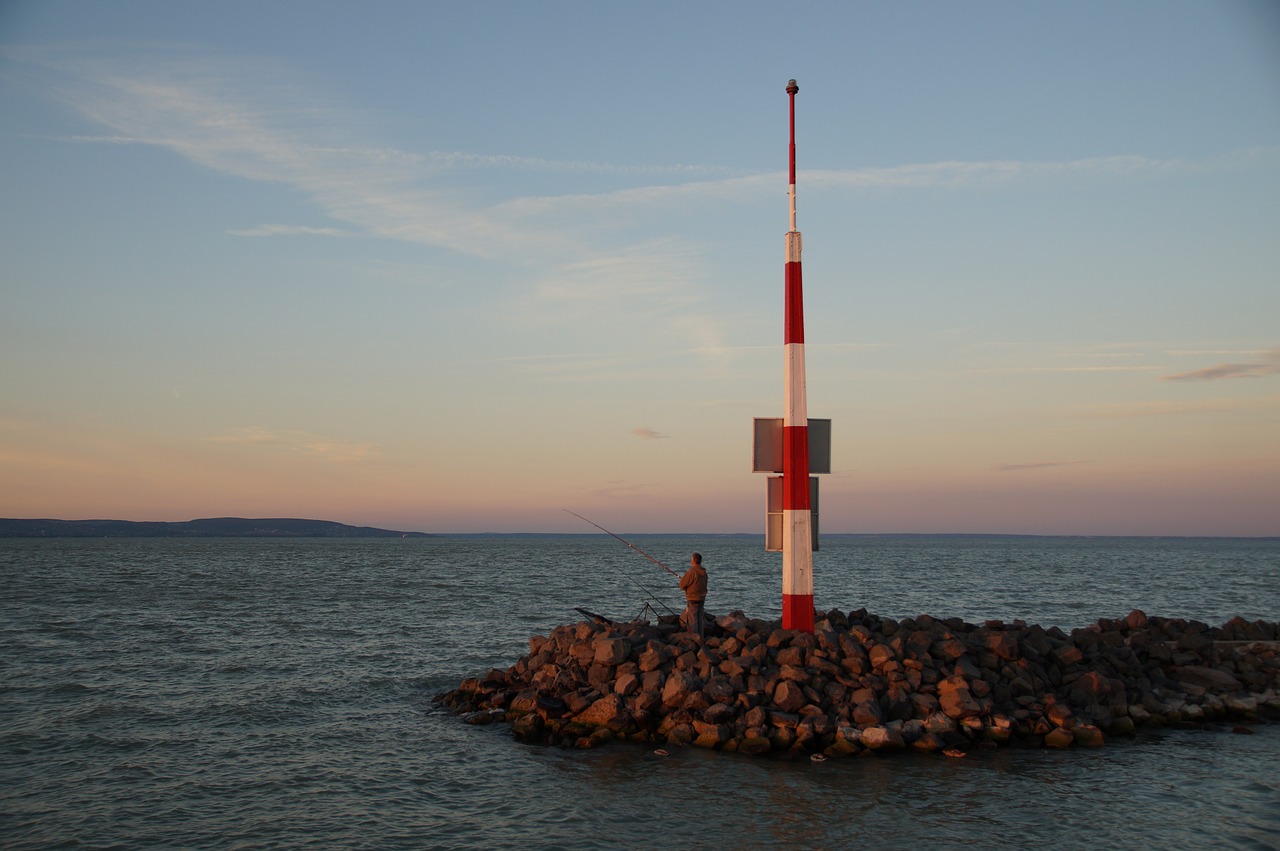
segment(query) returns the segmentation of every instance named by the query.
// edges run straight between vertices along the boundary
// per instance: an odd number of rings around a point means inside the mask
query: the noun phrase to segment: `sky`
[[[802,232],[808,415],[832,420],[832,472],[820,478],[822,532],[1280,536],[1280,5],[1268,0],[1077,2],[517,3],[0,0],[0,517],[177,521],[209,516],[304,517],[424,532],[593,532],[565,508],[618,532],[763,532],[766,477],[752,472],[752,418],[781,416],[789,78],[797,79],[797,227]]]

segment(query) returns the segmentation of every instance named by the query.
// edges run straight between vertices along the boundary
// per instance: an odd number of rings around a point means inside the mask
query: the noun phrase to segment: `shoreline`
[[[1103,619],[1069,633],[1019,621],[975,624],[923,615],[898,621],[865,612],[818,612],[813,635],[781,629],[777,621],[754,620],[738,610],[708,623],[703,641],[677,627],[673,617],[619,624],[598,616],[530,638],[529,652],[506,670],[496,669],[435,697],[433,702],[471,724],[508,723],[518,739],[562,747],[594,748],[615,740],[700,747],[729,752],[823,758],[908,751],[962,756],[972,748],[1006,746],[1061,748],[1102,746],[1108,737],[1131,735],[1142,726],[1268,721],[1280,715],[1280,623],[1233,618],[1219,627],[1180,618],[1149,617],[1136,609],[1123,619]]]

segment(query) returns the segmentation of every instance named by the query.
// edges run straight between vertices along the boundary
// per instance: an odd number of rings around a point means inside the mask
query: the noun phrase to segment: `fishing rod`
[[[680,577],[680,575],[663,563],[641,550],[633,544],[616,534],[580,515],[567,509],[562,509],[566,512],[588,523],[613,537],[674,576]]]
[[[563,509],[567,512],[613,536],[655,563],[674,574],[671,569],[618,536],[586,518],[571,511]],[[626,578],[647,594],[650,600],[656,603],[673,615],[679,615],[656,595],[632,576],[626,573]]]

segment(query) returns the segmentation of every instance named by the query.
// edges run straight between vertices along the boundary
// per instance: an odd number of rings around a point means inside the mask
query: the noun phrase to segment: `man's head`
[[[700,553],[694,552],[691,557],[691,564],[693,565],[700,566],[702,563],[702,557]]]

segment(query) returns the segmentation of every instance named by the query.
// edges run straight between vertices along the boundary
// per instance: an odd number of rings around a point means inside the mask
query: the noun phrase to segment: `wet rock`
[[[1059,727],[1057,727],[1045,734],[1043,740],[1045,747],[1056,749],[1064,749],[1072,746],[1075,742],[1074,734],[1069,730]]]
[[[773,742],[768,738],[762,735],[757,731],[749,731],[740,741],[737,747],[737,751],[749,755],[757,755],[767,753],[773,748]]]
[[[1256,698],[1249,696],[1230,695],[1223,698],[1223,703],[1229,716],[1233,718],[1252,718],[1257,715],[1258,705]]]
[[[879,753],[897,751],[905,748],[905,742],[898,731],[882,726],[873,726],[861,731],[860,740],[861,744],[868,749]]]
[[[1074,739],[1075,744],[1082,747],[1100,747],[1104,745],[1105,741],[1103,734],[1099,728],[1091,724],[1079,724],[1071,729],[1071,733]]]
[[[922,752],[930,753],[943,750],[948,746],[947,742],[941,735],[934,733],[925,733],[911,743],[911,747],[915,750]]]

